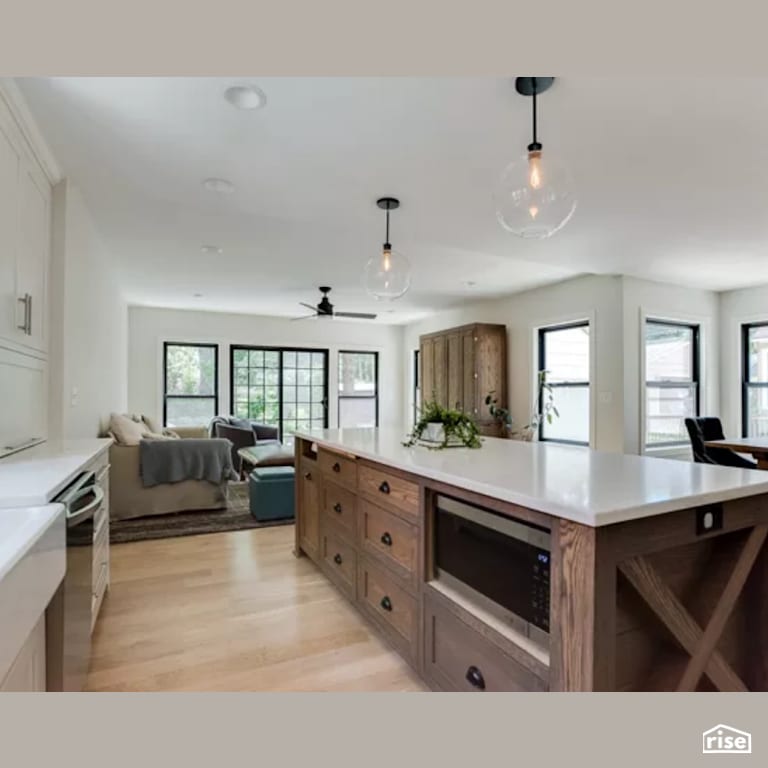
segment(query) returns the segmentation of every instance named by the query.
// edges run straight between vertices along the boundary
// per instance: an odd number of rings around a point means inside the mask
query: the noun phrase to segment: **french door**
[[[281,440],[287,439],[291,430],[328,427],[328,350],[247,346],[230,346],[231,403],[233,415],[240,418],[252,419],[279,429]]]

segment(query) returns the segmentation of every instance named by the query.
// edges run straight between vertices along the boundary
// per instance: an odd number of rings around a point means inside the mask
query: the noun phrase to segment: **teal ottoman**
[[[251,513],[258,521],[268,521],[294,518],[294,468],[289,466],[269,466],[254,469],[249,476],[249,504]]]

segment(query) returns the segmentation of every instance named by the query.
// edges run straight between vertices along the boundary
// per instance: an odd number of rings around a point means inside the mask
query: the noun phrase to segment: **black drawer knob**
[[[339,473],[341,471],[341,467],[339,463],[337,462],[333,464],[332,469],[335,473]]]
[[[391,600],[388,596],[383,596],[380,602],[381,607],[385,610],[391,612],[393,607]]]
[[[388,546],[392,546],[392,539],[391,535],[387,532],[384,532],[381,537],[381,541],[384,545]]]
[[[485,690],[485,682],[481,672],[476,666],[472,665],[468,669],[466,673],[466,679],[471,685],[479,690]]]
[[[387,481],[383,481],[380,485],[379,487],[379,491],[384,494],[389,494],[390,492],[390,487]]]
[[[312,479],[312,475],[311,472],[305,472],[304,474],[304,478],[307,480],[311,480]]]
[[[336,513],[341,514],[342,512],[342,506],[338,501],[334,506],[333,508]]]
[[[337,565],[341,565],[343,561],[342,557],[338,552],[334,557],[334,561]]]

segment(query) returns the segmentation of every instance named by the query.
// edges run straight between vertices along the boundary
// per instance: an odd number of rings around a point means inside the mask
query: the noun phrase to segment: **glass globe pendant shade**
[[[390,244],[385,244],[380,253],[368,260],[364,274],[365,287],[368,293],[379,300],[393,300],[402,296],[409,290],[411,279],[410,263],[406,256],[391,249]]]
[[[569,170],[541,149],[531,149],[524,155],[506,167],[501,176],[495,193],[496,217],[504,228],[520,237],[542,239],[550,237],[567,223],[573,214],[577,203],[573,190],[573,182]]]

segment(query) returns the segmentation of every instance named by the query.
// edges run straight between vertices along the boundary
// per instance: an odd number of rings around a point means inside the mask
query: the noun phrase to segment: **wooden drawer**
[[[359,539],[362,552],[377,558],[388,565],[403,578],[411,582],[415,589],[418,567],[418,555],[420,543],[420,529],[384,509],[362,499],[359,503]]]
[[[419,513],[419,487],[417,483],[381,469],[377,465],[361,464],[358,473],[359,492],[380,504],[385,505],[400,513],[417,520]]]
[[[335,482],[345,486],[353,490],[357,489],[357,463],[355,458],[347,456],[321,448],[318,451],[318,463],[324,475]]]
[[[415,598],[395,583],[394,578],[383,569],[372,564],[369,559],[362,557],[358,582],[358,599],[365,612],[375,618],[395,647],[410,661],[414,662],[417,658],[419,625],[418,616],[418,604]]]
[[[492,692],[547,691],[546,682],[522,665],[477,631],[466,624],[434,600],[425,595],[425,636],[424,674],[426,679],[437,688],[448,691],[487,691]]]
[[[324,570],[328,575],[351,599],[355,599],[356,593],[357,563],[357,554],[354,546],[341,536],[337,532],[332,526],[324,526],[321,538],[321,559]]]
[[[327,518],[333,521],[343,531],[354,539],[357,528],[356,495],[350,490],[328,479],[324,484],[324,503],[323,508]]]

